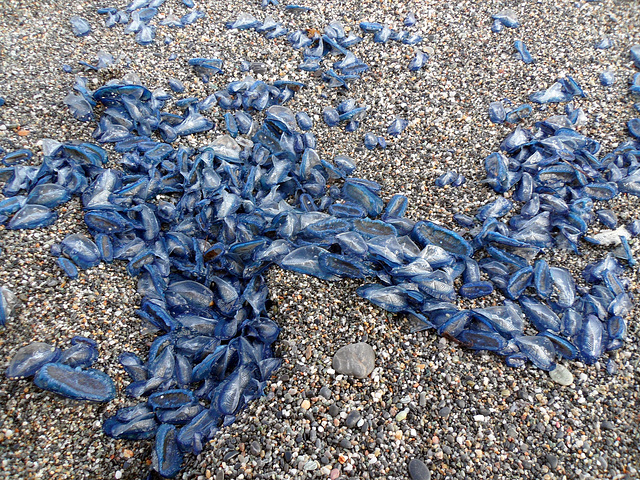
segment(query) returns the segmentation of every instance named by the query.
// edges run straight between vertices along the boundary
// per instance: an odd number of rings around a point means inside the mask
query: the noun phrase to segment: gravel
[[[627,82],[637,70],[629,59],[629,46],[640,43],[640,7],[632,1],[552,1],[486,2],[421,0],[414,2],[333,1],[311,4],[313,12],[293,14],[271,5],[265,12],[256,1],[196,0],[196,5],[207,16],[182,30],[159,29],[155,44],[142,48],[118,26],[108,30],[96,10],[109,2],[4,0],[0,8],[0,95],[7,103],[0,107],[0,146],[8,151],[27,146],[40,156],[39,139],[90,141],[94,124],[75,122],[62,102],[75,77],[62,71],[64,63],[88,78],[91,88],[134,71],[146,86],[168,88],[169,77],[185,85],[183,96],[204,97],[234,79],[242,78],[239,60],[264,63],[264,73],[254,73],[255,78],[270,81],[288,77],[309,84],[288,106],[308,112],[314,120],[320,157],[348,154],[358,163],[357,175],[381,183],[384,200],[399,192],[410,197],[409,217],[427,218],[451,227],[453,213],[471,213],[497,195],[482,183],[482,159],[497,148],[512,127],[488,122],[488,103],[507,98],[516,106],[526,103],[528,96],[569,73],[590,94],[575,103],[585,109],[589,122],[579,131],[601,142],[605,153],[627,138],[625,123],[635,115]],[[284,361],[261,397],[209,442],[200,456],[187,456],[179,479],[408,478],[410,461],[420,461],[434,479],[482,478],[637,478],[640,467],[640,377],[637,308],[629,316],[628,342],[609,356],[618,368],[614,376],[607,372],[607,356],[591,367],[576,361],[562,363],[573,376],[573,384],[563,387],[535,368],[510,369],[497,356],[468,351],[430,331],[413,333],[411,321],[385,312],[356,296],[357,281],[330,283],[273,268],[268,275],[273,317],[283,329],[275,351]],[[114,440],[101,433],[101,421],[132,401],[123,395],[128,380],[116,357],[129,350],[144,358],[153,339],[135,313],[140,298],[122,263],[100,265],[69,281],[56,265],[48,250],[70,233],[84,231],[80,202],[76,199],[59,209],[59,220],[52,227],[26,231],[0,230],[0,284],[16,292],[23,305],[0,334],[0,368],[4,370],[15,350],[34,340],[65,346],[74,335],[90,336],[100,344],[100,357],[95,367],[112,376],[119,390],[116,400],[104,405],[70,401],[38,389],[29,381],[0,380],[0,478],[141,479],[149,472],[151,443]],[[432,56],[422,71],[407,71],[414,48],[392,42],[386,45],[373,44],[370,35],[352,51],[372,68],[346,92],[327,88],[316,76],[296,69],[303,56],[283,39],[267,40],[254,32],[229,32],[222,25],[244,11],[263,19],[267,12],[290,28],[322,28],[334,18],[353,30],[361,20],[380,21],[399,29],[407,13],[413,10],[419,22],[411,30],[425,37],[420,47]],[[375,353],[375,367],[368,377],[359,379],[336,372],[331,360],[339,348],[358,342],[368,343]],[[357,133],[327,127],[321,120],[322,110],[349,97],[371,108]],[[225,60],[225,74],[204,85],[185,64],[192,57],[217,57]],[[556,251],[549,262],[577,272],[606,251],[584,247],[582,256]],[[523,26],[492,34],[490,16],[508,6],[516,12]],[[610,204],[623,223],[640,217],[638,199],[621,196]],[[92,62],[101,49],[120,59],[116,66],[96,72],[82,70],[78,61]],[[461,188],[434,188],[434,179],[451,168],[465,175],[468,182]],[[387,150],[365,150],[361,139],[367,130],[387,138]],[[80,15],[90,22],[93,31],[81,39],[71,34],[70,16]],[[564,104],[536,108],[524,127],[563,111]],[[537,62],[528,66],[512,56],[515,39],[523,41]],[[386,126],[397,117],[407,118],[409,125],[400,137],[387,137]],[[218,129],[183,139],[184,144],[205,145],[222,131]],[[168,0],[159,13],[184,15],[188,10],[177,0]],[[616,83],[601,87],[598,74],[606,70],[615,73]],[[638,298],[638,269],[627,271],[632,293]],[[606,34],[614,43],[609,51],[592,48]],[[211,115],[219,126],[223,115],[214,108]],[[487,306],[498,297],[467,303]],[[637,256],[638,239],[631,239],[631,247]]]

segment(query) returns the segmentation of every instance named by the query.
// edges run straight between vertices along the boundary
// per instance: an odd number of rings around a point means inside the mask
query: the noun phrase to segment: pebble
[[[602,429],[607,430],[613,430],[615,429],[615,425],[613,422],[606,420],[604,421],[602,421],[600,425]]]
[[[335,353],[332,361],[332,365],[336,372],[346,375],[354,376],[358,378],[363,378],[369,375],[373,370],[375,366],[375,352],[371,346],[364,342],[360,342],[344,346]]]
[[[250,452],[255,456],[259,456],[262,449],[262,448],[260,444],[257,440],[255,440],[250,443]]]
[[[601,470],[606,471],[608,467],[608,463],[606,459],[602,456],[598,456],[595,460],[596,463]]]
[[[552,454],[547,454],[546,457],[547,462],[549,466],[552,470],[555,470],[558,464],[558,459],[556,455]]]
[[[450,414],[451,410],[451,408],[447,406],[442,408],[441,408],[438,413],[441,417],[446,418]]]
[[[340,407],[336,404],[335,403],[331,405],[328,410],[329,414],[333,417],[337,417],[340,413],[341,411]]]
[[[557,364],[555,368],[549,372],[549,375],[553,381],[559,384],[564,386],[568,386],[572,384],[574,379],[573,375],[565,366],[561,364]]]
[[[361,415],[359,411],[355,410],[351,411],[345,420],[345,424],[347,427],[352,428],[356,427],[361,418]]]
[[[318,462],[314,460],[311,460],[304,464],[304,465],[303,469],[306,471],[313,471],[319,468],[320,466]]]
[[[321,396],[328,400],[331,398],[332,393],[330,389],[325,385],[320,389],[319,394]]]
[[[430,470],[428,468],[421,460],[417,459],[412,459],[409,463],[408,467],[410,476],[412,480],[430,480],[431,476]]]
[[[408,408],[401,411],[396,415],[395,420],[398,422],[404,421],[406,419],[409,412],[409,410]]]

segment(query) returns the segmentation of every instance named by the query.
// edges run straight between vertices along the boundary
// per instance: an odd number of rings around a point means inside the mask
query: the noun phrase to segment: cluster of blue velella
[[[362,38],[354,34],[347,35],[343,26],[339,21],[332,21],[326,26],[323,34],[306,30],[299,30],[289,33],[288,29],[268,15],[262,22],[249,13],[240,13],[236,19],[227,23],[226,27],[230,29],[245,30],[253,30],[263,35],[268,39],[272,39],[286,35],[288,41],[294,48],[303,50],[303,62],[297,66],[300,70],[312,72],[319,71],[328,55],[343,55],[342,59],[333,63],[331,68],[324,69],[322,73],[323,80],[328,83],[330,87],[341,87],[348,88],[348,82],[359,78],[360,74],[368,70],[369,66],[357,57],[349,48],[363,40]],[[360,22],[360,28],[364,33],[374,33],[373,41],[377,43],[385,43],[389,40],[394,40],[409,45],[414,45],[420,42],[422,38],[405,30],[395,31],[382,24],[374,22]],[[428,60],[429,56],[418,50],[408,69],[414,71],[423,67]],[[410,26],[415,24],[415,17],[409,16],[405,20],[405,25]]]
[[[491,29],[493,33],[501,33],[505,27],[516,29],[520,27],[521,25],[516,13],[510,9],[505,9],[495,14],[492,15],[493,21]],[[534,63],[534,60],[524,43],[520,40],[514,40],[514,48],[516,51],[516,57],[521,60],[526,64]]]
[[[149,45],[155,41],[157,26],[151,23],[158,13],[158,8],[164,4],[165,0],[133,0],[129,5],[121,9],[110,7],[98,8],[97,13],[106,16],[105,25],[108,29],[120,25],[125,25],[124,34],[135,34],[136,42],[141,45]],[[182,2],[185,7],[192,10],[180,17],[172,13],[167,14],[158,24],[170,28],[183,28],[204,17],[204,12],[193,8],[194,4],[192,0],[183,0]],[[72,23],[75,35],[82,36],[75,31],[86,23],[85,30],[79,30],[88,34],[86,30],[89,26],[85,19],[83,25],[72,19]],[[166,37],[165,42],[171,42],[170,37]]]
[[[489,185],[500,194],[513,191],[512,200],[503,196],[479,209],[474,217],[454,216],[467,232],[456,232],[428,221],[415,222],[405,217],[407,198],[397,194],[384,206],[376,182],[350,177],[355,167],[350,158],[338,155],[331,163],[317,155],[310,117],[283,106],[303,85],[285,81],[270,85],[247,77],[204,99],[186,98],[174,103],[185,111],[181,116],[162,110],[171,96],[163,91],[115,81],[92,92],[81,78],[65,101],[76,119],[91,121],[99,103],[104,108],[93,136],[100,143],[113,143],[123,170],[107,169],[107,151],[94,144],[45,141],[42,166],[21,165],[32,158],[28,150],[15,151],[2,158],[5,201],[0,202],[0,219],[9,229],[36,228],[56,222],[55,208],[76,195],[81,196],[90,237],[72,233],[52,249],[61,268],[71,277],[103,261],[125,260],[143,298],[139,314],[160,332],[145,362],[132,353],[123,353],[119,360],[132,379],[126,394],[146,399],[106,420],[103,430],[114,438],[155,438],[154,467],[166,478],[178,474],[184,452],[198,453],[219,427],[232,423],[238,410],[260,394],[278,364],[271,347],[280,329],[267,315],[267,286],[262,274],[271,264],[331,281],[343,277],[377,279],[357,290],[359,294],[387,311],[403,313],[472,349],[497,351],[513,367],[531,363],[551,371],[558,356],[593,363],[604,353],[621,347],[626,335],[625,317],[632,306],[620,261],[610,255],[584,269],[583,278],[591,287],[578,286],[567,269],[550,266],[541,255],[548,249],[560,247],[578,251],[580,239],[597,244],[620,242],[620,257],[633,264],[627,237],[640,233],[639,223],[588,238],[587,228],[595,218],[609,228],[617,228],[616,214],[606,209],[595,210],[594,201],[608,201],[620,193],[640,195],[639,142],[633,139],[599,159],[599,144],[575,131],[579,108],[539,123],[536,133],[518,127],[484,163]],[[113,383],[103,373],[88,369],[98,356],[95,341],[77,336],[65,352],[39,341],[22,348],[14,357],[6,374],[11,378],[35,376],[37,386],[74,398],[106,402],[114,396]],[[346,35],[339,22],[331,22],[323,35],[297,31],[288,36],[293,46],[305,49],[304,69],[313,70],[331,52],[346,56],[324,74],[332,86],[343,86],[368,67],[347,49],[361,38]],[[136,0],[125,10],[103,9],[108,26],[123,22],[142,44],[152,41],[156,31],[149,24],[162,0]],[[226,134],[201,149],[171,146],[179,137],[213,129],[215,124],[202,114],[216,105],[224,112]],[[585,92],[569,76],[530,98],[539,103],[566,101]],[[360,28],[382,44],[391,39],[414,45],[420,37],[391,30],[380,23],[362,22]],[[274,37],[288,32],[268,16],[263,23],[242,15],[228,28],[250,28]],[[461,310],[454,302],[458,294],[468,300],[487,296],[498,288],[507,299],[499,306]],[[222,71],[221,60],[193,58],[189,63],[205,78]],[[528,104],[507,113],[492,105],[492,119],[514,123],[532,112]],[[14,303],[4,289],[0,298],[0,320],[5,321]],[[177,28],[196,20],[200,13],[194,12],[184,19],[167,17],[163,24]],[[493,17],[503,26],[517,28],[518,22],[508,11]],[[389,135],[400,135],[409,123],[399,117],[388,128]],[[632,136],[639,137],[639,119],[627,123]],[[73,28],[85,33],[86,25],[74,18]],[[255,112],[266,112],[262,125],[253,120]],[[439,180],[454,185],[460,177],[448,176]],[[631,91],[638,94],[640,81],[637,73]],[[524,61],[527,49],[515,43]],[[336,122],[333,112],[324,121]]]
[[[331,128],[338,126],[340,124],[345,124],[344,128],[346,132],[353,132],[357,130],[366,113],[368,107],[365,105],[358,106],[354,98],[347,98],[335,107],[326,107],[323,111],[323,121]]]

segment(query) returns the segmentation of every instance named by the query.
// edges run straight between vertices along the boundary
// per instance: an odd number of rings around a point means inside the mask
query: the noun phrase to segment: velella
[[[60,358],[61,352],[58,348],[43,342],[33,342],[17,351],[12,358],[6,371],[7,378],[21,378],[30,377],[34,375],[46,364],[57,361]]]
[[[14,315],[16,307],[18,306],[19,302],[17,297],[12,291],[5,287],[0,287],[0,327],[5,326],[9,319]]]
[[[78,369],[62,363],[46,363],[37,373],[34,379],[35,385],[45,390],[51,391],[65,397],[71,398],[77,400],[84,400],[98,402],[107,402],[111,400],[115,397],[115,385],[109,376],[100,371],[91,369],[85,370]]]
[[[78,16],[70,16],[70,22],[74,35],[79,37],[88,35],[91,31],[91,27],[89,23],[85,18]]]
[[[517,15],[513,10],[509,9],[504,9],[497,13],[492,15],[493,19],[498,21],[506,27],[511,28],[518,28],[520,25]]]

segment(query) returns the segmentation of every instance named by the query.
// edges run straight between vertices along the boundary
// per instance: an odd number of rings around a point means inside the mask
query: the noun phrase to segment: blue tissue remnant
[[[493,15],[494,23],[492,29],[496,33],[502,30],[495,26],[497,22],[508,28],[516,28],[520,27],[520,23],[515,12],[509,9],[505,9]]]
[[[87,20],[79,16],[70,16],[70,22],[74,35],[79,37],[88,35],[91,31],[91,27]]]
[[[567,76],[567,77],[559,79],[550,87],[546,90],[537,92],[529,96],[529,99],[533,102],[542,104],[551,103],[570,102],[575,96],[586,97],[586,95],[582,88],[571,76]]]
[[[435,185],[438,187],[444,187],[448,185],[451,185],[455,187],[461,186],[466,180],[464,176],[459,174],[454,171],[447,171],[435,180]]]
[[[612,71],[606,71],[601,73],[599,77],[600,83],[604,86],[610,86],[614,84],[615,82],[615,77]]]
[[[630,55],[631,59],[634,63],[634,65],[638,68],[640,68],[640,44],[636,44],[630,48]]]
[[[519,58],[526,64],[530,64],[534,62],[534,60],[524,43],[520,40],[516,40],[514,43],[514,47],[516,50]]]
[[[605,36],[598,42],[594,45],[594,48],[599,49],[608,49],[612,47],[613,43],[609,37]]]

